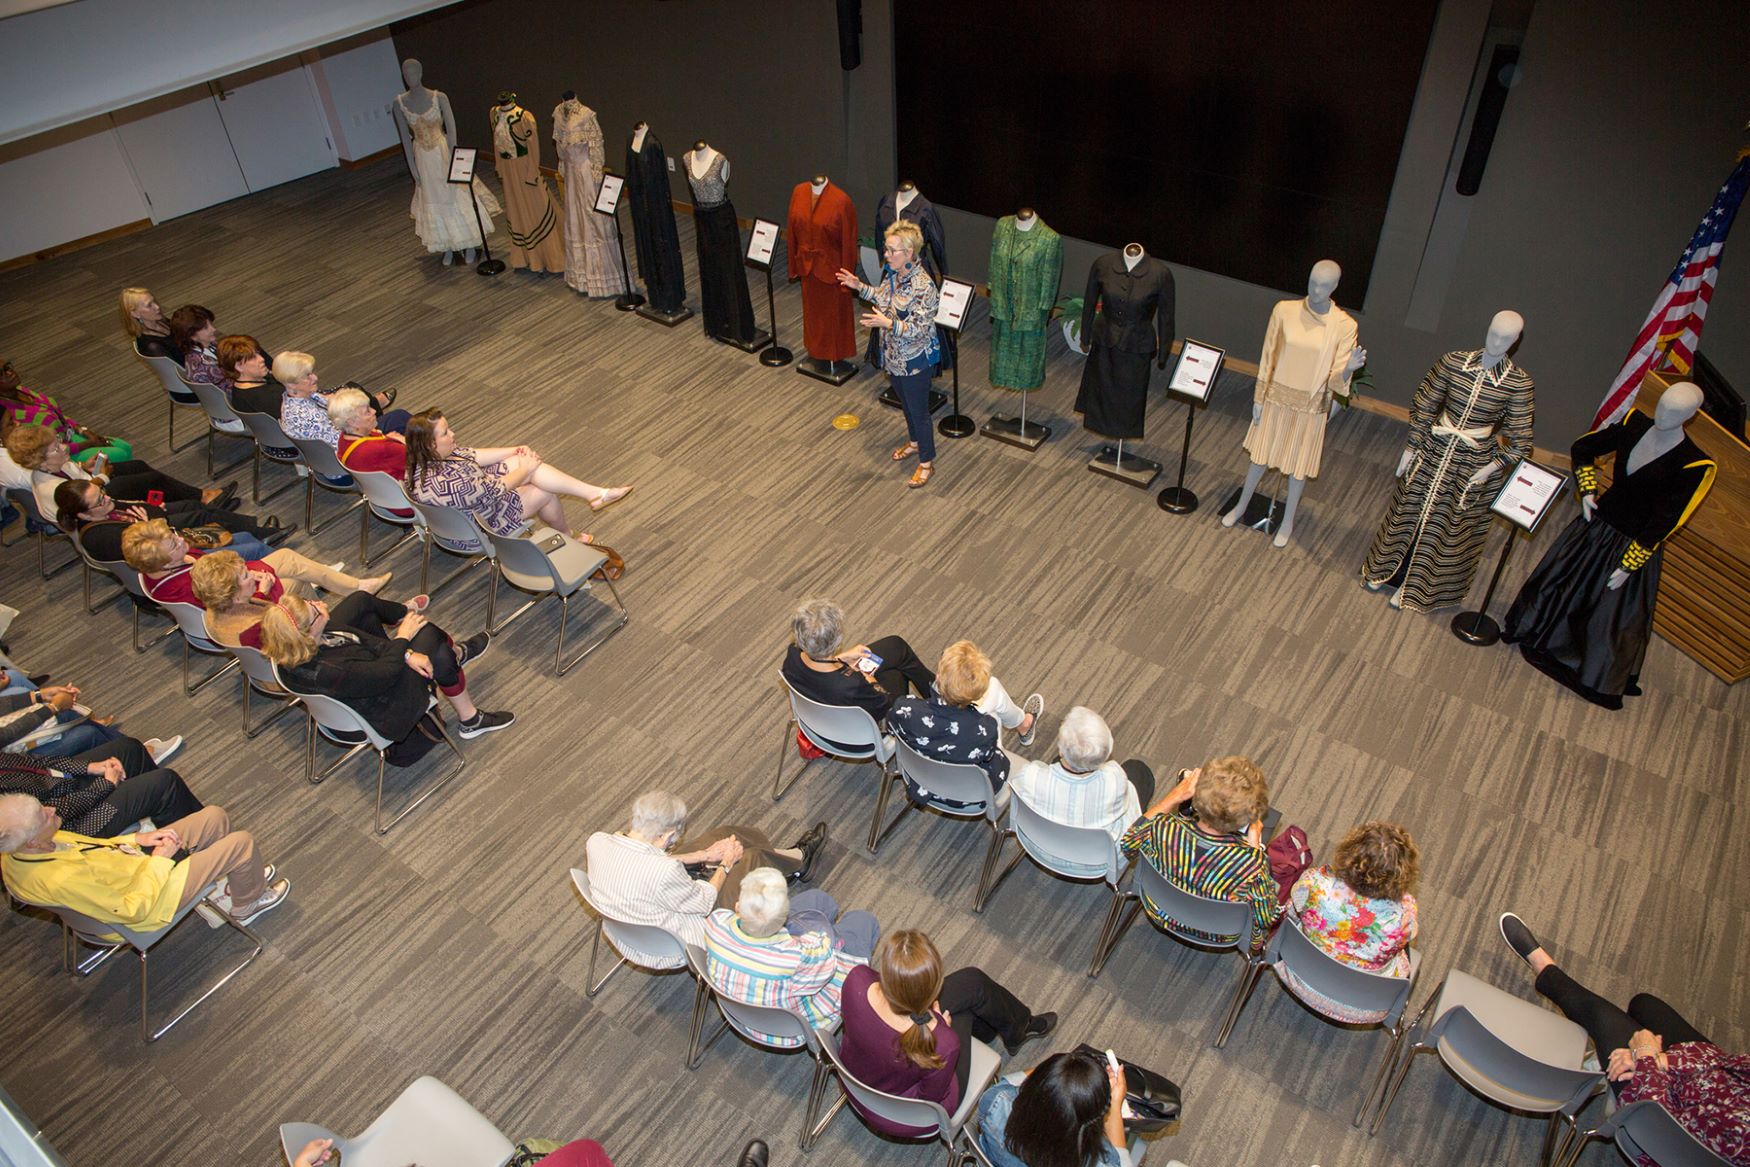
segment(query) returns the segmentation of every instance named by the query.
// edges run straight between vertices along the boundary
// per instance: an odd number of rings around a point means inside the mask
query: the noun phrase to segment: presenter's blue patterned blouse
[[[940,351],[935,322],[940,293],[922,263],[916,263],[909,276],[903,276],[891,269],[884,269],[881,279],[874,285],[864,285],[859,293],[862,298],[871,302],[877,311],[895,322],[893,327],[882,330],[880,349],[883,369],[891,375],[906,375],[908,364],[928,354],[931,364],[938,363]]]

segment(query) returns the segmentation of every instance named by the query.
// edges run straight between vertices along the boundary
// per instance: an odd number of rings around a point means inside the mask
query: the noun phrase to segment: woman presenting
[[[896,463],[916,453],[920,461],[908,484],[912,488],[923,487],[932,476],[935,451],[928,402],[931,369],[941,361],[935,319],[940,294],[921,261],[922,233],[914,223],[901,220],[889,227],[884,236],[884,271],[879,285],[869,286],[847,269],[838,270],[837,281],[876,306],[860,318],[864,326],[882,330],[880,348],[882,363],[901,399],[910,440],[891,454]]]

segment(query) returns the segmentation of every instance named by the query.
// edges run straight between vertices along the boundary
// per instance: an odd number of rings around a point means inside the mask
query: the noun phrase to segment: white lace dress
[[[417,178],[410,209],[416,232],[429,253],[437,253],[481,247],[481,225],[489,235],[494,230],[493,216],[503,213],[495,196],[475,177],[470,184],[481,216],[478,225],[462,185],[448,183],[450,152],[443,128],[442,115],[435,97],[423,113],[412,112],[401,94],[395,100],[409,128],[413,142],[414,166]]]

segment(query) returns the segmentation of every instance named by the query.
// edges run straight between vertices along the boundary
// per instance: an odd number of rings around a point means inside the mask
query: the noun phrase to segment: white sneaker
[[[289,897],[290,885],[289,879],[281,879],[269,885],[259,898],[251,905],[239,908],[233,913],[233,918],[246,925],[251,924],[262,915],[283,903]]]
[[[142,743],[147,750],[155,765],[161,765],[180,751],[184,744],[184,738],[181,734],[168,739],[152,738]]]

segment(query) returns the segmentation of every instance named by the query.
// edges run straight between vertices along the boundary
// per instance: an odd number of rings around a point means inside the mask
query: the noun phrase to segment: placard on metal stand
[[[1480,607],[1476,611],[1462,612],[1452,619],[1450,627],[1455,636],[1473,645],[1489,647],[1501,639],[1501,626],[1487,612],[1519,533],[1531,536],[1562,495],[1568,476],[1564,473],[1525,459],[1516,464],[1490,505],[1490,511],[1508,524],[1508,535]]]
[[[972,419],[961,412],[959,401],[959,359],[957,341],[960,329],[971,306],[974,290],[971,284],[944,277],[940,285],[940,296],[935,322],[942,330],[947,340],[953,364],[952,373],[953,412],[938,423],[938,432],[947,437],[958,439],[970,436],[976,431],[976,424]]]
[[[1163,489],[1157,497],[1157,505],[1170,513],[1185,514],[1195,511],[1199,504],[1198,496],[1184,485],[1195,415],[1198,409],[1206,407],[1225,358],[1225,350],[1187,337],[1182,341],[1180,355],[1168,384],[1168,396],[1185,402],[1187,406],[1184,438],[1176,486]]]
[[[624,243],[624,234],[619,228],[617,208],[624,184],[624,178],[609,171],[605,171],[592,210],[615,220],[615,231],[623,279],[628,290],[615,298],[614,307],[620,311],[632,311],[645,303],[645,298],[635,290],[630,278]]]
[[[477,150],[469,147],[453,147],[447,181],[451,184],[467,185],[468,189],[468,199],[473,209],[480,234],[483,259],[476,267],[477,273],[486,276],[494,276],[503,272],[507,268],[505,263],[492,257],[478,202],[473,192],[474,172]]]
[[[768,332],[756,330],[755,337],[758,343],[730,340],[726,341],[749,352],[760,351],[760,363],[767,367],[780,367],[791,362],[793,355],[778,343],[774,293],[771,269],[776,245],[780,235],[779,225],[771,221],[755,218],[744,256],[744,263],[764,272],[771,328]]]

